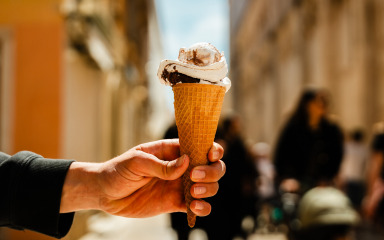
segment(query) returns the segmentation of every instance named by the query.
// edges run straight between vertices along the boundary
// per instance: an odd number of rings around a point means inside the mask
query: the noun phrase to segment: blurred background
[[[229,166],[236,170],[236,163],[229,160],[244,153],[244,165],[251,164],[254,172],[238,169],[238,174],[231,174],[228,166],[228,178],[243,179],[239,184],[248,197],[243,198],[252,208],[237,211],[244,212],[238,220],[239,230],[226,237],[233,239],[287,239],[292,226],[291,219],[287,220],[278,214],[285,214],[280,186],[273,182],[276,178],[274,159],[280,136],[302,94],[308,87],[325,89],[327,93],[327,119],[336,124],[343,134],[343,147],[351,140],[350,133],[357,130],[364,136],[360,142],[367,153],[361,159],[363,171],[357,173],[365,190],[359,195],[368,197],[375,192],[377,182],[381,182],[383,156],[382,145],[370,148],[382,128],[379,122],[384,120],[384,2],[379,0],[107,0],[0,0],[0,150],[12,154],[22,150],[34,151],[48,158],[63,158],[89,162],[103,162],[141,143],[163,138],[167,130],[173,123],[173,97],[171,88],[161,85],[156,75],[158,65],[162,59],[177,59],[179,47],[187,47],[196,42],[210,42],[226,55],[232,87],[225,98],[217,139],[232,155],[227,155]],[[124,219],[93,211],[77,212],[71,231],[64,239],[98,240],[105,239],[182,239],[180,230],[176,228],[168,214],[148,219]],[[377,227],[371,215],[365,216],[361,198],[354,210],[361,216],[361,223],[353,228],[353,234],[347,239],[382,239],[381,227]],[[345,188],[349,171],[345,146],[344,153],[336,167],[337,172],[327,184],[348,194]],[[0,228],[0,239],[52,239],[29,231],[23,232]],[[210,237],[207,226],[218,225],[207,217],[198,229],[190,234],[189,239],[225,239]],[[265,163],[257,159],[268,159]]]

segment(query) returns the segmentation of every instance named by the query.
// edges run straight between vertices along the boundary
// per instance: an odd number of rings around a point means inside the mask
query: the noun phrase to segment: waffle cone
[[[190,209],[190,204],[195,199],[191,196],[190,189],[193,183],[190,178],[190,172],[195,166],[208,164],[207,155],[213,143],[217,128],[218,122],[220,116],[222,104],[225,93],[225,87],[205,84],[189,83],[178,84],[173,87],[176,125],[177,125],[180,144],[180,149],[181,155],[186,154],[190,157],[190,163],[188,169],[183,175],[184,193],[187,206],[187,217],[189,227],[195,226],[196,216]]]

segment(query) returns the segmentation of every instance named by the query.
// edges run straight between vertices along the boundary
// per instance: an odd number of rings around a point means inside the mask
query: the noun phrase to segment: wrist
[[[61,199],[60,209],[60,213],[72,212],[81,210],[94,209],[99,209],[100,188],[98,179],[100,170],[100,163],[95,163],[73,162],[68,171],[64,182]]]

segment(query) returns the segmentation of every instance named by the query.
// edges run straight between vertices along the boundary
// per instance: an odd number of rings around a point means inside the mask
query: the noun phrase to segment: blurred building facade
[[[230,0],[231,27],[230,31],[231,41],[231,67],[230,72],[234,90],[234,107],[243,117],[246,136],[254,141],[274,142],[280,129],[294,106],[302,89],[308,86],[326,87],[332,95],[330,111],[346,131],[359,126],[370,132],[373,123],[384,119],[384,96],[381,92],[384,88],[384,30],[382,26],[384,14],[384,2],[379,0],[244,0]]]
[[[65,158],[91,162],[100,162],[111,158],[140,143],[159,138],[171,119],[167,109],[160,85],[156,77],[157,67],[150,62],[161,62],[162,53],[156,15],[153,1],[131,0],[64,0],[45,0],[23,1],[6,0],[0,2],[0,150],[12,154],[22,150],[30,150],[49,158]],[[85,220],[89,213],[79,213],[67,239],[77,239],[86,231]],[[49,238],[29,232],[1,230],[6,239],[49,239]],[[157,125],[149,120],[155,118]]]

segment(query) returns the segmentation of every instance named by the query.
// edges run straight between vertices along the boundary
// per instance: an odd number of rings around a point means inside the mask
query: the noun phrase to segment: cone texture
[[[216,132],[221,110],[223,100],[225,93],[225,87],[205,84],[191,83],[178,84],[173,87],[174,97],[175,116],[179,137],[181,155],[186,154],[190,157],[190,164],[187,170],[183,175],[184,193],[187,205],[187,213],[188,225],[191,227],[195,226],[196,216],[190,209],[190,203],[195,199],[191,196],[190,189],[193,183],[190,179],[190,170],[196,166],[208,164],[207,155],[213,143]]]

